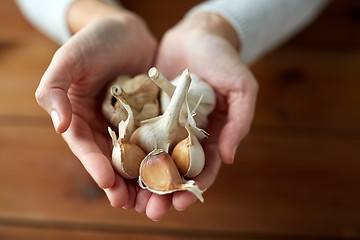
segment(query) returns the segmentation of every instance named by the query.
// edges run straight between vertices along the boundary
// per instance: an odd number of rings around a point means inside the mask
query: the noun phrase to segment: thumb
[[[71,122],[72,110],[71,103],[69,99],[67,94],[72,81],[74,78],[75,80],[73,70],[75,69],[73,64],[71,64],[71,58],[65,58],[63,52],[60,48],[54,56],[49,66],[45,72],[36,91],[35,96],[38,103],[42,108],[48,112],[52,119],[56,132],[61,133],[65,132],[68,128]]]
[[[56,132],[61,133],[65,132],[69,126],[71,121],[72,110],[71,109],[71,105],[66,93],[63,89],[59,89],[55,87],[50,87],[42,88],[39,87],[36,92],[35,96],[37,101],[42,108],[46,110],[51,117]]]

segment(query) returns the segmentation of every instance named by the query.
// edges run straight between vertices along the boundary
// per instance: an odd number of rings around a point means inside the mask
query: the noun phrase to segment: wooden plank
[[[112,209],[104,195],[92,181],[69,151],[65,143],[50,128],[33,128],[17,126],[15,127],[0,127],[0,172],[1,180],[0,217],[3,222],[19,220],[31,222],[35,221],[96,226],[101,229],[112,228],[136,227],[161,231],[173,231],[217,234],[222,233],[229,236],[241,236],[245,233],[287,236],[311,236],[360,237],[360,198],[359,177],[360,165],[358,160],[360,139],[342,136],[327,136],[305,133],[281,132],[281,129],[255,131],[241,144],[235,165],[223,167],[214,186],[205,193],[205,204],[196,204],[186,211],[182,212],[170,211],[163,221],[154,223],[132,210]]]
[[[44,228],[38,228],[6,226],[2,226],[0,229],[0,238],[3,240],[14,240],[23,239],[32,240],[45,239],[49,240],[62,239],[92,240],[101,239],[101,240],[116,239],[143,240],[161,240],[182,239],[179,237],[166,235],[156,234],[127,233],[117,232],[106,232],[100,231],[68,229]]]
[[[150,1],[144,0],[126,0],[120,2],[128,9],[139,14],[148,24],[150,29],[156,38],[160,40],[165,32],[179,22],[183,17],[191,8],[200,3],[204,1],[200,0],[171,0],[173,1],[155,0]]]
[[[360,41],[360,3],[356,0],[335,0],[331,1],[314,21],[295,37],[290,42],[290,44],[303,45],[313,45],[331,47],[342,47],[346,46],[351,47],[359,47]]]
[[[0,87],[1,91],[0,98],[0,116],[8,115],[13,116],[21,116],[25,115],[33,117],[36,116],[45,116],[45,112],[37,105],[34,96],[35,90],[39,82],[41,77],[49,63],[53,54],[57,48],[57,45],[44,36],[40,34],[33,28],[29,24],[20,13],[13,1],[0,1],[0,14],[4,20],[0,24],[1,33],[0,42]]]
[[[195,240],[226,239],[231,239],[248,240],[253,239],[260,240],[272,239],[267,236],[258,235],[260,236],[237,236],[215,235],[192,233],[175,232],[153,231],[145,231],[141,228],[129,229],[108,229],[104,230],[92,229],[79,229],[75,227],[66,228],[62,228],[38,226],[4,225],[0,226],[0,238],[3,240],[12,240],[25,239],[29,240],[36,239],[44,239],[49,240],[62,239],[93,240],[100,239],[98,240],[117,239],[142,240],[180,240],[184,239]]]
[[[358,90],[360,87],[358,65],[360,58],[360,49],[325,49],[309,47],[291,47],[289,46],[280,48],[257,62],[252,68],[255,75],[259,82],[260,86],[255,122],[256,125],[267,126],[298,127],[308,128],[327,129],[331,128],[351,131],[360,129],[360,100]]]

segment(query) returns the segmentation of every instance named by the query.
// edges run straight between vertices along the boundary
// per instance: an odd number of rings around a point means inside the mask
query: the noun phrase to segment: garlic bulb
[[[186,131],[184,127],[180,126],[179,120],[179,116],[181,108],[184,102],[189,86],[191,82],[190,76],[187,68],[182,74],[179,83],[174,92],[167,109],[166,110],[163,115],[141,122],[141,126],[135,130],[131,137],[130,142],[135,144],[139,146],[147,153],[148,153],[157,148],[162,149],[167,152],[171,152],[172,148],[180,141],[186,137]]]
[[[117,126],[120,121],[127,119],[127,112],[123,107],[110,92],[111,87],[115,85],[122,88],[127,97],[126,97],[129,105],[133,109],[135,122],[137,128],[140,121],[154,117],[158,115],[160,111],[159,107],[159,103],[158,99],[159,91],[158,87],[149,79],[149,77],[143,74],[144,75],[139,75],[133,78],[126,76],[119,76],[115,81],[111,83],[103,102],[102,109],[103,114],[107,120],[115,126]]]
[[[196,124],[200,127],[205,127],[207,124],[207,118],[210,113],[214,110],[216,102],[216,98],[215,93],[212,88],[209,84],[202,80],[195,74],[190,74],[192,82],[189,88],[188,97],[189,104],[191,109],[196,105],[202,94],[203,98],[198,108],[197,113],[195,117]],[[176,78],[170,82],[161,74],[159,70],[154,67],[149,70],[148,75],[162,90],[160,95],[161,111],[164,112],[168,105],[175,88],[179,83],[180,77]],[[187,111],[184,105],[180,114],[180,125],[185,126],[187,118]]]
[[[203,191],[200,190],[193,180],[185,181],[187,180],[182,179],[174,163],[169,154],[161,149],[156,149],[147,155],[140,165],[139,186],[143,188],[160,195],[172,193],[177,191],[186,190],[192,192],[202,203],[204,200],[202,196]]]
[[[141,162],[146,156],[146,155],[140,147],[127,141],[125,136],[129,136],[132,132],[134,123],[133,114],[131,109],[127,103],[119,98],[118,99],[119,101],[124,107],[127,110],[128,116],[126,121],[121,121],[118,126],[119,136],[116,140],[116,135],[114,131],[113,132],[109,126],[108,129],[109,133],[112,139],[113,148],[112,155],[112,163],[115,170],[123,177],[127,179],[133,179],[139,177],[139,169]],[[115,97],[116,95],[121,92],[121,88],[113,87],[111,90]]]
[[[200,174],[204,167],[205,161],[205,156],[204,151],[198,139],[199,138],[200,140],[208,136],[208,133],[201,129],[197,127],[194,118],[195,113],[191,113],[190,111],[188,102],[187,97],[185,102],[187,111],[187,122],[185,127],[188,133],[188,137],[178,143],[174,148],[172,152],[171,156],[175,163],[181,175],[188,178],[193,178]],[[193,111],[196,111],[197,106],[196,105]]]

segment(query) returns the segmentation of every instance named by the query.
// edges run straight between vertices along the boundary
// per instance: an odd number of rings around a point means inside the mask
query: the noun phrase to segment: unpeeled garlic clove
[[[188,137],[178,143],[174,148],[171,155],[181,175],[187,178],[191,178],[195,177],[200,174],[204,167],[205,163],[205,154],[203,149],[198,139],[202,139],[208,136],[208,133],[201,129],[197,127],[194,117],[198,105],[194,106],[193,112],[190,112],[189,104],[186,97],[185,101],[185,105],[187,113],[187,121],[185,127],[188,133]],[[199,101],[201,101],[201,97]]]
[[[110,127],[108,129],[113,142],[112,160],[112,164],[117,173],[123,177],[127,179],[133,179],[139,177],[139,170],[141,162],[146,156],[142,149],[136,145],[128,142],[123,137],[119,137],[119,139],[116,139],[116,135],[114,131],[113,132]]]
[[[186,128],[188,132],[188,137],[178,143],[174,148],[172,152],[171,156],[175,163],[181,175],[187,178],[191,178],[195,177],[200,174],[204,167],[205,161],[205,156],[204,151],[200,143],[195,135],[191,129],[189,129],[189,125],[187,123]]]
[[[117,140],[114,132],[109,128],[110,135],[112,136],[114,146],[112,154],[112,164],[117,173],[123,177],[127,179],[136,179],[139,175],[139,170],[141,162],[146,156],[142,149],[136,145],[128,142],[123,138]]]
[[[193,180],[185,181],[180,175],[170,155],[161,149],[157,149],[150,152],[142,162],[140,166],[139,185],[143,188],[155,193],[161,195],[172,193],[178,191],[187,190],[191,192],[202,202],[204,201],[202,194],[203,193],[195,183]]]

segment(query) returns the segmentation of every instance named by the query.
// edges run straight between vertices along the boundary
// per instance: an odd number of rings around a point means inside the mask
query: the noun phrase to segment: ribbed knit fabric
[[[16,0],[16,2],[22,12],[29,21],[40,31],[56,42],[62,44],[66,42],[71,36],[69,28],[66,21],[68,10],[71,5],[75,0]],[[113,0],[102,0],[109,3],[120,5],[117,1]]]
[[[251,63],[268,51],[282,43],[309,23],[326,4],[328,0],[209,0],[197,6],[190,11],[187,16],[201,12],[211,12],[219,14],[229,21],[234,28],[241,42],[242,47],[240,53],[244,61]]]

